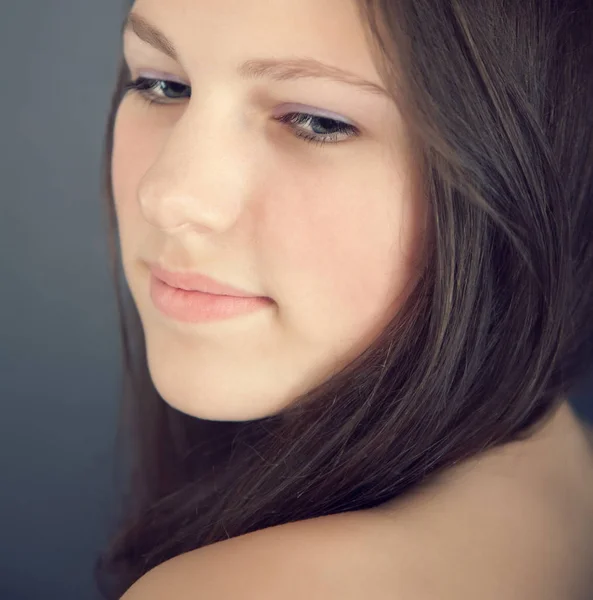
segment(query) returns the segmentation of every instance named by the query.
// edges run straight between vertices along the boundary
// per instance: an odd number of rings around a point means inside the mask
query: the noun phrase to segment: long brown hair
[[[120,308],[125,374],[118,460],[123,486],[121,508],[110,545],[96,563],[96,577],[105,599],[119,598],[140,576],[171,557],[224,539],[292,521],[377,506],[408,491],[456,463],[486,449],[528,436],[577,385],[593,362],[593,46],[593,4],[587,0],[357,0],[381,74],[406,120],[430,213],[430,238],[426,246],[426,268],[402,308],[376,340],[344,369],[276,415],[248,422],[213,422],[188,416],[170,407],[155,390],[148,371],[141,323],[121,273],[111,177],[111,158],[114,120],[129,73],[122,61],[107,126],[104,163],[115,280]]]

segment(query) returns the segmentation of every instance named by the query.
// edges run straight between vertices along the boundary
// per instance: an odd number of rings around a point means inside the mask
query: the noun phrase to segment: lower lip
[[[217,295],[194,291],[184,290],[170,286],[151,274],[150,289],[150,296],[157,309],[167,316],[180,321],[194,323],[216,321],[250,313],[270,305],[271,299],[260,297],[238,297]]]

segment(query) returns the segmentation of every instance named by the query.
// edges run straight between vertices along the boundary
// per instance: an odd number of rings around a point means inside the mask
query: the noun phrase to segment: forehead
[[[275,58],[306,56],[346,69],[380,85],[381,80],[375,68],[358,10],[357,0],[136,0],[132,9],[160,30],[174,45],[180,56],[188,66],[194,61],[199,68],[223,69],[232,63],[239,64],[251,55]]]

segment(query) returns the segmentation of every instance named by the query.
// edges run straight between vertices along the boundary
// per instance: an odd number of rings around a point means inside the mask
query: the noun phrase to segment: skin
[[[214,599],[359,600],[366,597],[381,600],[475,600],[589,600],[593,589],[591,562],[593,547],[593,439],[565,400],[549,421],[528,440],[497,447],[447,470],[442,476],[391,502],[373,509],[336,514],[263,529],[197,549],[166,561],[139,579],[121,600],[155,600],[167,597],[175,600]]]
[[[427,206],[416,190],[405,130],[395,103],[386,97],[344,83],[316,78],[279,81],[240,78],[235,67],[249,58],[312,57],[382,86],[354,3],[343,0],[200,0],[138,0],[131,9],[162,31],[178,51],[177,62],[128,31],[124,35],[124,53],[133,80],[140,75],[179,82],[191,87],[191,100],[175,94],[168,105],[149,105],[136,93],[127,93],[119,109],[114,130],[113,185],[125,274],[145,331],[149,368],[155,386],[166,402],[186,414],[213,420],[249,420],[275,414],[348,363],[370,344],[394,315],[420,274]],[[150,273],[145,261],[159,261],[171,270],[197,271],[224,283],[273,299],[266,310],[213,323],[187,324],[166,317],[154,307],[149,294]],[[361,135],[349,138],[339,133],[337,142],[317,146],[297,137],[295,131],[324,133],[316,124],[283,124],[276,119],[293,111],[322,115],[329,111],[332,118],[356,125]]]

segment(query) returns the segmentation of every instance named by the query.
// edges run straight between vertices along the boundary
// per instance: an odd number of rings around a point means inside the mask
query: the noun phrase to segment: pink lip
[[[193,274],[172,273],[151,265],[150,296],[154,305],[161,313],[178,321],[195,323],[215,321],[253,312],[270,306],[274,303],[270,298],[252,295],[245,295],[246,292],[217,283],[204,276]]]
[[[153,276],[172,287],[189,291],[197,291],[209,294],[247,298],[256,298],[261,296],[236,288],[222,284],[204,275],[197,273],[171,272],[164,269],[155,264],[148,264]]]

